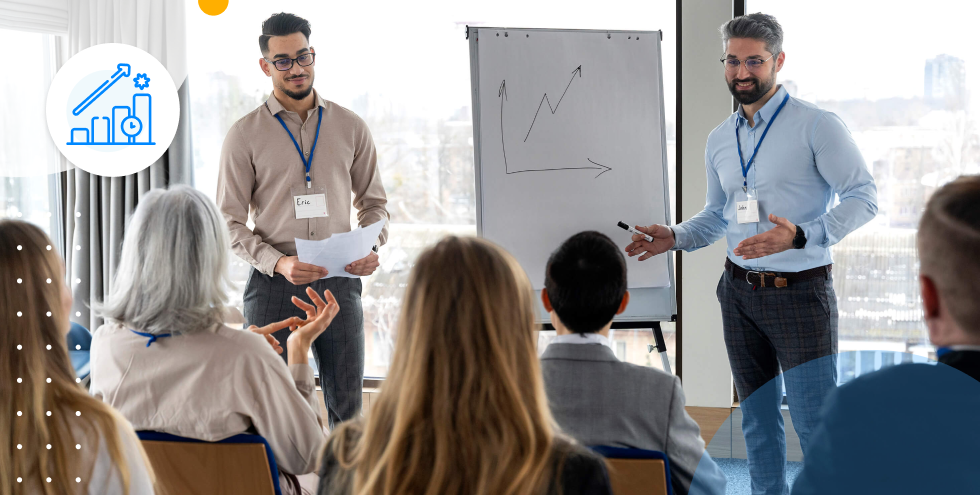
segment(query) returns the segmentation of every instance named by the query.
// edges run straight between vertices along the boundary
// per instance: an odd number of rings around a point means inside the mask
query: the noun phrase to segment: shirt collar
[[[272,92],[266,102],[270,111],[272,115],[275,115],[286,110],[273,93]],[[314,88],[313,92],[315,100],[320,107],[325,107],[325,100],[319,96],[319,95]]]
[[[556,336],[550,343],[553,344],[601,344],[611,348],[611,344],[608,338],[598,333],[587,333],[583,334],[573,333],[572,334],[560,335]]]
[[[780,84],[777,91],[761,109],[757,111],[753,118],[756,128],[762,122],[768,122],[779,107],[787,93],[786,89]],[[746,120],[744,112],[743,106],[740,104],[736,113],[736,124]]]

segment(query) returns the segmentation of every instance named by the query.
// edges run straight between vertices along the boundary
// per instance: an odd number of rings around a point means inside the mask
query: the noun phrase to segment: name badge
[[[327,212],[325,194],[294,195],[293,199],[296,219],[300,219],[324,217],[328,216]]]
[[[757,197],[754,189],[749,189],[744,192],[738,192],[736,196],[736,201],[737,223],[742,224],[759,222],[759,210]]]

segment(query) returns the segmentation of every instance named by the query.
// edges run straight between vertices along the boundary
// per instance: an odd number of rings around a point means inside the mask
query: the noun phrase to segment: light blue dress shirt
[[[748,160],[767,125],[786,94],[785,88],[780,87],[775,94],[753,117],[755,127],[749,126],[741,107],[709,134],[706,147],[707,191],[705,208],[692,218],[673,227],[676,250],[692,251],[710,245],[724,235],[727,239],[729,259],[745,268],[778,272],[796,272],[833,263],[829,248],[849,233],[871,220],[877,213],[877,186],[845,124],[836,115],[791,96],[769,130],[747,175],[748,188],[755,188],[759,203],[759,223],[738,224],[736,218],[736,194],[742,192],[743,179],[735,135],[737,128],[744,158]],[[753,260],[744,260],[732,252],[739,242],[776,227],[767,219],[770,213],[783,217],[802,228],[807,238],[805,249],[792,249]],[[839,196],[840,203],[834,206],[835,195]]]

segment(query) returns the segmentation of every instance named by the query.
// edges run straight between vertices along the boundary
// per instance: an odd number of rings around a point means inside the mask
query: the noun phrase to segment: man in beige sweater
[[[231,246],[236,255],[253,265],[244,295],[244,314],[248,325],[263,326],[301,313],[290,301],[310,287],[320,293],[329,288],[338,301],[342,312],[312,346],[331,426],[354,416],[360,410],[364,361],[364,334],[360,276],[370,275],[379,265],[376,249],[387,239],[387,222],[371,254],[344,267],[347,273],[327,278],[327,269],[298,261],[294,239],[322,240],[336,233],[350,232],[351,192],[360,227],[388,220],[386,196],[377,165],[375,146],[368,127],[356,114],[319,96],[313,89],[315,52],[309,43],[310,22],[292,14],[278,13],[263,22],[259,43],[262,54],[260,68],[273,82],[273,92],[266,102],[233,124],[223,144],[216,200],[230,231]],[[274,336],[281,342],[288,338],[288,329]],[[254,229],[245,226],[251,212]],[[317,208],[302,208],[307,203]]]

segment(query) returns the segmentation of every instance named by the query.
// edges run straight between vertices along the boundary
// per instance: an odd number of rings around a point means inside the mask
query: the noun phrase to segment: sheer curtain
[[[52,207],[52,214],[62,216],[60,235],[53,235],[65,256],[67,277],[74,296],[73,320],[93,329],[103,322],[90,312],[90,303],[104,298],[117,263],[126,226],[141,197],[149,190],[192,181],[189,97],[184,2],[167,0],[20,0],[16,1],[0,1],[0,28],[58,35],[54,58],[59,68],[73,55],[89,47],[104,43],[122,43],[135,46],[155,56],[168,70],[178,90],[181,108],[181,117],[175,138],[168,150],[159,160],[139,173],[123,177],[100,177],[76,168],[59,155],[64,172],[54,177],[57,205]]]

